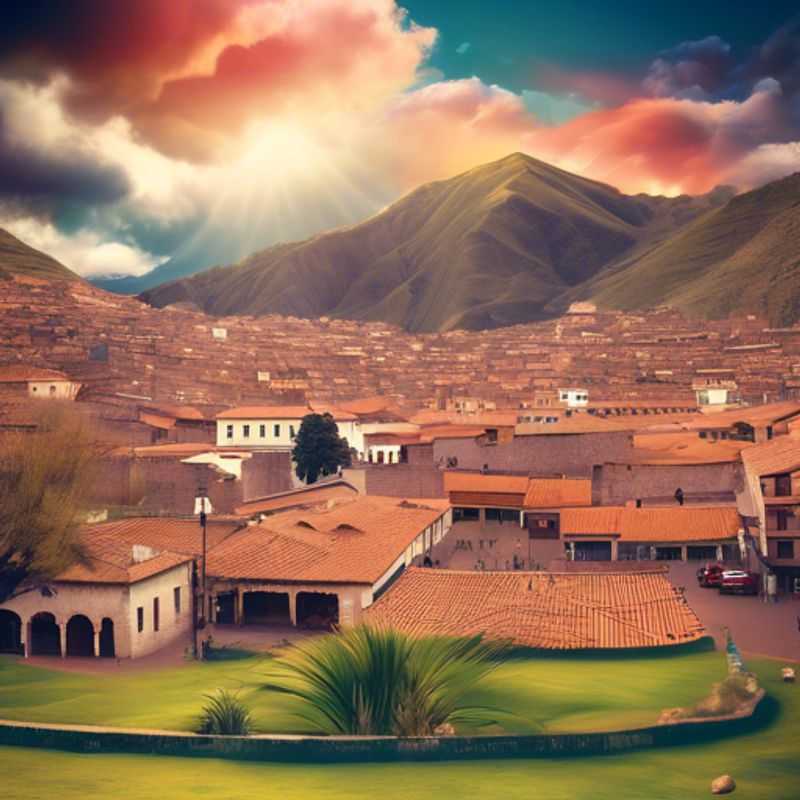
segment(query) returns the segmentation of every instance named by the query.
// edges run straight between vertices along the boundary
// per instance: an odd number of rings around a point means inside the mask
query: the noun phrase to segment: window
[[[281,434],[281,428],[280,424],[275,424],[274,427],[274,437],[279,438]]]
[[[266,425],[262,424],[259,427],[259,437],[262,439],[266,438]]]
[[[229,439],[233,439],[234,435],[234,428],[233,424],[228,424],[226,427],[226,438]]]
[[[51,385],[49,388],[49,392],[51,396],[54,396],[56,393],[56,387],[55,385]]]
[[[173,592],[174,602],[174,611],[176,616],[180,615],[181,609],[181,587],[175,587]]]
[[[159,598],[155,597],[153,600],[153,629],[156,633],[159,629]]]
[[[794,559],[794,540],[779,540],[777,543],[777,559]]]
[[[507,522],[514,522],[519,523],[519,512],[512,509],[487,508],[485,514],[486,521]]]
[[[475,521],[479,520],[479,509],[475,508],[471,508],[455,507],[453,510],[453,521]]]
[[[250,434],[250,424],[246,424],[242,426],[242,434],[243,438],[249,438]]]
[[[143,607],[137,607],[137,630],[140,634],[144,628],[144,611]]]

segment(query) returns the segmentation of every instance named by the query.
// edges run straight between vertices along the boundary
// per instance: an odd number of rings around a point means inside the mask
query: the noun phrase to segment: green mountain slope
[[[624,260],[614,268],[591,280],[574,295],[593,299],[601,306],[624,309],[634,309],[663,304],[679,308],[691,315],[707,318],[720,318],[734,312],[766,315],[774,325],[790,324],[800,319],[800,172],[753,191],[735,197],[722,207],[707,213],[657,247],[635,258]]]
[[[140,297],[157,307],[187,301],[215,315],[276,313],[312,317],[327,315],[344,318],[389,321],[413,331],[434,331],[458,328],[485,329],[549,316],[548,304],[647,242],[657,241],[709,207],[713,200],[688,198],[675,199],[626,196],[610,186],[584,179],[519,153],[455,177],[422,186],[366,222],[298,243],[281,245],[259,252],[232,267],[218,268],[146,291]]]
[[[0,279],[15,274],[20,274],[44,279],[79,280],[78,276],[53,258],[27,245],[3,229],[0,229]]]

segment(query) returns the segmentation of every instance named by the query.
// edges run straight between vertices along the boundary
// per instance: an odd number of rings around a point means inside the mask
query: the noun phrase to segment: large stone
[[[711,790],[712,794],[720,795],[721,794],[728,794],[734,791],[736,787],[736,784],[733,778],[729,775],[725,774],[714,779],[711,784]]]

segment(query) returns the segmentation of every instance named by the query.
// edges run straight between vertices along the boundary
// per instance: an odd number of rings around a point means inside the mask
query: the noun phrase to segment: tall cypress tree
[[[341,466],[349,466],[351,462],[350,448],[346,439],[339,436],[338,427],[332,416],[327,413],[323,415],[317,414],[310,414],[304,417],[297,435],[292,453],[298,478],[312,484],[322,477],[336,473]]]

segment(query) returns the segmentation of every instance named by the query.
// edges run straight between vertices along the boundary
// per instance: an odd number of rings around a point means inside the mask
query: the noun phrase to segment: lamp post
[[[200,611],[195,634],[195,655],[201,660],[205,657],[205,651],[203,646],[197,647],[197,629],[202,630],[206,627],[207,602],[207,574],[206,570],[207,554],[207,511],[211,510],[208,500],[206,487],[200,486],[197,493],[195,513],[199,513],[199,520],[202,530],[202,550],[200,580],[200,592],[201,598]]]

